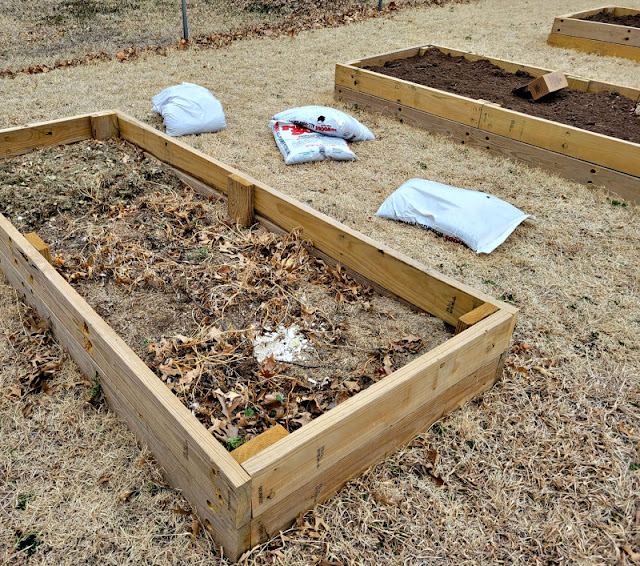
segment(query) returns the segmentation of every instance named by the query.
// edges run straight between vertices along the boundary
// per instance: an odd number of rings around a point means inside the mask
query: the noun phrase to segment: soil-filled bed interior
[[[200,420],[229,450],[278,423],[292,431],[451,337],[451,330],[440,319],[415,311],[352,280],[339,265],[334,267],[312,256],[301,229],[279,236],[258,225],[243,230],[226,217],[226,201],[203,198],[195,193],[160,162],[124,141],[113,140],[106,142],[89,141],[62,147],[44,149],[0,163],[0,201],[6,204],[4,214],[24,233],[35,231],[49,246],[55,267]]]
[[[578,19],[603,23],[618,25],[626,27],[633,27],[640,28],[640,14],[630,15],[616,15],[610,12],[600,12],[590,16]]]
[[[425,51],[424,55],[385,62],[384,66],[364,66],[365,69],[404,80],[475,99],[484,99],[509,109],[628,141],[640,143],[640,116],[634,114],[637,103],[615,92],[588,93],[575,89],[565,88],[535,101],[514,94],[513,90],[532,81],[536,78],[522,71],[512,74],[486,60],[471,61],[462,56],[451,56],[434,47]]]

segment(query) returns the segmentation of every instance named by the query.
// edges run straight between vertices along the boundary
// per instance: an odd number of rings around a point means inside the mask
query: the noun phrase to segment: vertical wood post
[[[52,262],[51,254],[48,245],[34,232],[30,232],[32,233],[25,234],[25,237],[30,244],[34,246],[39,253],[50,263]]]
[[[106,113],[95,114],[90,117],[91,124],[92,136],[95,140],[104,140],[119,137],[119,127],[117,115],[112,112],[104,112]]]
[[[228,206],[228,216],[239,225],[245,227],[251,226],[254,222],[254,185],[249,183],[247,180],[234,174],[228,176],[227,186]]]

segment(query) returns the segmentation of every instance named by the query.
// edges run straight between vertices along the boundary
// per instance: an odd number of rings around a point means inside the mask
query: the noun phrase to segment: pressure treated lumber
[[[393,52],[336,65],[336,97],[346,102],[351,102],[398,116],[401,121],[428,127],[434,123],[436,132],[460,138],[462,131],[461,143],[468,143],[495,150],[557,172],[566,177],[600,185],[631,201],[640,202],[640,144],[626,141],[506,109],[484,100],[474,100],[390,77],[361,68],[374,62],[378,64],[395,59]],[[536,78],[553,71],[495,59],[438,46],[426,45],[417,49],[420,55],[433,48],[454,56],[462,56],[470,60],[486,59],[509,72],[526,71]],[[589,92],[614,91],[634,101],[640,101],[640,90],[568,75],[567,80],[570,87]],[[412,95],[413,92],[431,92],[429,99]],[[411,56],[415,49],[400,51],[401,57]],[[439,104],[424,102],[436,98]]]
[[[247,547],[251,517],[250,500],[250,478],[231,456],[204,428],[190,412],[40,254],[34,253],[33,248],[5,217],[0,214],[0,267],[14,287],[22,291],[26,301],[33,305],[52,322],[52,331],[91,379],[98,375],[109,401],[118,413],[149,447],[174,485],[180,485],[188,499],[196,506],[205,526],[210,525],[228,555],[236,555]]]
[[[89,114],[42,123],[39,123],[0,130],[0,158],[6,158],[27,153],[38,147],[61,145],[81,141],[92,138],[91,121],[91,116]]]
[[[402,431],[404,416],[418,411],[432,399],[437,398],[472,373],[499,359],[509,342],[515,319],[511,314],[503,311],[495,314],[415,360],[292,433],[285,443],[273,445],[245,462],[243,466],[251,476],[253,489],[252,501],[253,517],[258,518],[310,482],[315,481],[317,485],[329,483],[333,467],[361,448],[367,446],[350,468],[343,467],[342,472],[349,478],[380,459],[375,447],[381,436],[391,428]],[[469,363],[462,365],[458,363],[458,354],[463,355]],[[288,470],[297,470],[293,478]],[[266,524],[267,533],[274,534]],[[439,401],[446,404],[446,396]]]
[[[0,269],[16,289],[49,321],[56,337],[88,377],[98,379],[111,406],[152,451],[170,482],[182,490],[202,521],[229,558],[236,560],[244,551],[289,525],[300,513],[333,494],[346,480],[372,465],[422,431],[448,411],[490,387],[498,374],[516,321],[517,308],[492,299],[467,286],[436,273],[226,165],[123,114],[107,111],[84,116],[84,133],[97,139],[119,137],[137,145],[175,170],[184,181],[206,196],[231,195],[235,184],[253,188],[254,203],[239,208],[255,210],[255,219],[280,234],[301,226],[305,238],[311,242],[310,252],[330,263],[338,263],[360,280],[418,309],[426,310],[453,325],[482,308],[496,310],[464,331],[291,434],[278,425],[229,454],[170,391],[9,222],[0,214]],[[36,134],[10,131],[20,147],[46,145]],[[38,125],[37,133],[58,126],[59,122]]]
[[[464,315],[459,318],[455,333],[458,334],[484,319],[499,310],[493,304],[486,303]]]
[[[227,191],[228,207],[228,215],[235,223],[242,227],[246,227],[251,226],[254,222],[254,185],[245,179],[237,175],[233,174],[228,177]]]
[[[570,157],[503,136],[494,134],[418,110],[395,104],[389,101],[340,86],[336,86],[335,95],[338,100],[355,104],[360,108],[394,116],[406,124],[427,129],[432,133],[448,136],[462,144],[492,152],[496,152],[536,167],[540,167],[566,178],[577,182],[602,187],[631,202],[640,202],[640,178],[629,175],[604,167]]]
[[[36,250],[39,253],[50,263],[52,263],[52,260],[50,250],[48,246],[35,232],[32,232],[24,235],[26,239]]]
[[[350,479],[386,457],[408,442],[443,416],[490,388],[500,374],[502,365],[502,356],[461,380],[442,394],[432,399],[418,410],[411,412],[403,412],[400,419],[391,427],[384,429],[373,444],[361,443],[343,458],[330,465],[325,466],[322,473],[314,475],[294,492],[280,499],[255,517],[252,522],[251,545],[260,544],[289,525],[286,519],[306,510],[323,501],[332,495]],[[263,489],[262,497],[267,498],[272,495]]]
[[[640,10],[608,6],[592,10],[563,15],[555,18],[547,42],[551,45],[610,56],[624,57],[634,60],[640,60],[640,28],[628,26],[586,20],[589,16],[604,12],[612,13],[618,16],[640,14]]]

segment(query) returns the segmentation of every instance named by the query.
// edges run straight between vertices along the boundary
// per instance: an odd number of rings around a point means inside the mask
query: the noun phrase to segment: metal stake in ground
[[[186,6],[186,0],[182,0],[182,9],[183,31],[183,37],[186,41],[187,40],[189,39],[188,32],[187,15]]]

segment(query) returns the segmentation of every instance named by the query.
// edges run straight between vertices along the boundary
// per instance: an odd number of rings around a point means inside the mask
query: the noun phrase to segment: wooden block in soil
[[[48,245],[34,232],[32,232],[25,235],[25,237],[30,244],[34,246],[37,251],[50,263],[52,263],[52,259]]]

